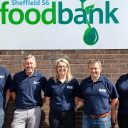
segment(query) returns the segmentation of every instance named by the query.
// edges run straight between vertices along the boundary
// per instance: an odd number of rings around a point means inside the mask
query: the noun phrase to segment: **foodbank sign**
[[[125,24],[126,15],[124,15],[127,11],[126,4],[122,5],[122,2],[109,0],[72,0],[68,1],[64,0],[0,0],[0,24],[1,28],[0,32],[1,38],[1,49],[114,49],[127,48],[128,44],[125,44],[127,37],[126,35],[127,31]],[[120,44],[124,43],[124,45]]]

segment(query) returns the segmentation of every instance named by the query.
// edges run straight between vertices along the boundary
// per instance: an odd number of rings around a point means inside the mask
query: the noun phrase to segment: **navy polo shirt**
[[[46,97],[50,97],[50,109],[55,110],[62,111],[74,109],[75,105],[74,100],[75,97],[79,97],[78,96],[79,85],[77,80],[73,78],[70,82],[65,81],[64,83],[60,83],[62,82],[54,79],[55,78],[50,78],[48,81],[48,83],[46,88],[45,95]]]
[[[16,93],[16,107],[17,109],[21,109],[32,108],[36,106],[42,106],[42,101],[41,92],[42,88],[44,92],[47,82],[46,78],[40,73],[36,71],[35,71],[31,77],[27,76],[25,72],[26,71],[22,71],[20,72],[15,74],[13,78],[11,89],[11,91]]]
[[[115,87],[112,82],[103,76],[99,76],[101,77],[95,82],[92,81],[91,77],[89,77],[83,80],[80,85],[80,90],[81,98],[85,99],[84,100],[84,113],[90,115],[90,114],[94,115],[98,115],[109,112],[110,110],[110,99],[114,99],[118,97],[118,95]]]
[[[4,102],[6,97],[5,96],[7,89],[10,89],[11,81],[11,76],[8,70],[4,67],[0,66],[0,109],[3,108],[5,102]]]
[[[124,114],[128,114],[128,100],[127,102],[128,98],[128,74],[127,74],[120,76],[121,77],[117,80],[116,85],[117,91],[119,95],[119,103],[118,112]]]

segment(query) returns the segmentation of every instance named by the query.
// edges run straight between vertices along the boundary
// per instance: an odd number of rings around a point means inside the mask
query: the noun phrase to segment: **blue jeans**
[[[83,115],[83,124],[82,128],[111,128],[111,122],[110,115],[106,116],[108,117],[103,118],[99,118],[93,119],[89,116],[87,115]]]
[[[4,111],[3,109],[0,109],[0,128],[4,127],[3,126],[4,120],[4,114],[5,116]]]

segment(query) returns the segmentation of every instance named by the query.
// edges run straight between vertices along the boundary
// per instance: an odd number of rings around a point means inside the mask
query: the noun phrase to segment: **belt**
[[[38,105],[34,105],[36,106],[30,106],[22,108],[16,108],[19,109],[32,109],[37,107],[41,107]]]
[[[104,118],[108,116],[110,114],[108,113],[103,113],[105,114],[95,115],[90,115],[89,117],[93,119],[102,118]]]

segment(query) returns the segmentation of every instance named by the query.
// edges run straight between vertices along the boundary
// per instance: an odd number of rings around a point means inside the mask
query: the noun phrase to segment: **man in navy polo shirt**
[[[6,106],[10,96],[10,90],[9,92],[11,81],[11,76],[8,70],[5,68],[1,66],[0,67],[0,128],[4,127],[3,126],[4,120],[4,109]]]
[[[111,126],[111,120],[112,122],[114,124],[115,124],[116,118],[116,107],[118,100],[118,95],[116,90],[115,87],[112,82],[100,74],[102,70],[101,63],[99,60],[90,60],[88,66],[88,68],[90,75],[88,78],[86,78],[81,82],[80,87],[80,91],[81,97],[84,101],[84,109],[83,124],[83,128],[110,128]],[[110,110],[111,112],[111,119],[110,118]]]
[[[12,86],[11,88],[11,92],[12,96],[16,103],[16,109],[14,113],[14,116],[13,121],[11,125],[11,128],[39,128],[40,121],[41,115],[42,98],[41,94],[41,90],[45,91],[45,86],[47,82],[46,78],[40,73],[35,70],[36,66],[36,61],[34,56],[32,55],[28,55],[26,56],[25,56],[23,64],[24,70],[15,74],[13,78]]]

